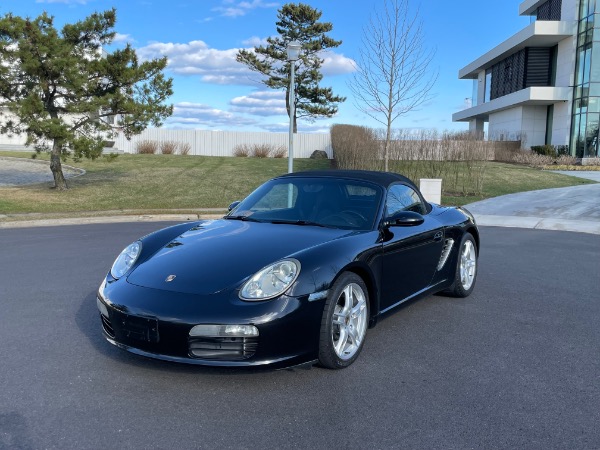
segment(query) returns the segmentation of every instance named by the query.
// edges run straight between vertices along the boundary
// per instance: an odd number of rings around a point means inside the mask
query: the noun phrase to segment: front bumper
[[[238,298],[237,291],[225,292],[204,296],[176,293],[132,285],[123,279],[115,281],[107,279],[98,292],[98,304],[104,336],[110,343],[135,354],[169,361],[210,366],[265,366],[282,367],[298,365],[317,359],[319,333],[324,301],[309,301],[308,296],[296,298],[283,295],[271,300],[260,302],[244,302]],[[224,338],[206,338],[190,337],[189,331],[198,324],[253,325],[259,330],[259,335],[254,337]]]

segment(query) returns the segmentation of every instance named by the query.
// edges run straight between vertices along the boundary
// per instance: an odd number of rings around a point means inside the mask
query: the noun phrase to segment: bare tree
[[[392,125],[397,118],[416,109],[431,98],[431,90],[437,79],[437,71],[430,72],[429,67],[435,55],[434,49],[427,49],[424,42],[423,23],[419,18],[419,11],[411,13],[409,0],[383,0],[383,12],[375,11],[370,19],[367,27],[363,30],[362,45],[356,65],[356,71],[349,85],[355,97],[356,107],[386,127],[386,137],[384,150],[385,170],[389,170],[389,153]]]

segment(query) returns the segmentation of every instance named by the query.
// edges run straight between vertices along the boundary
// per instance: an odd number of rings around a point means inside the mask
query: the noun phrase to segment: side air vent
[[[437,268],[439,272],[444,266],[449,256],[454,243],[454,239],[449,238],[444,241],[444,244],[440,258]]]

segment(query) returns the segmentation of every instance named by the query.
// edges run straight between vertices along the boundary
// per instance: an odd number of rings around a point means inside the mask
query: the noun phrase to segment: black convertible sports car
[[[288,366],[316,362],[327,368],[337,369],[353,364],[362,349],[368,328],[374,326],[378,319],[405,301],[441,291],[460,297],[467,297],[473,290],[477,273],[479,233],[472,215],[463,208],[438,206],[426,202],[414,184],[405,177],[391,173],[334,170],[286,174],[268,181],[242,201],[233,203],[228,214],[221,219],[182,223],[150,234],[129,245],[117,258],[99,289],[97,303],[105,337],[112,344],[141,355],[173,361],[218,366]]]

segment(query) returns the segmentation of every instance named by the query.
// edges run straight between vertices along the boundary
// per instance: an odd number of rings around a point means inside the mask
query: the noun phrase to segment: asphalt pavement
[[[162,222],[0,229],[0,449],[366,449],[600,449],[600,362],[598,355],[600,340],[598,289],[600,236],[579,233],[484,227],[477,284],[472,295],[464,300],[435,295],[409,303],[368,331],[363,351],[356,363],[341,372],[322,369],[284,371],[211,369],[152,360],[122,351],[104,340],[95,298],[96,290],[117,253],[132,240],[166,224]]]
[[[600,175],[600,171],[563,171],[557,173],[599,181],[599,183],[579,186],[534,191],[505,195],[465,205],[467,209],[473,213],[479,225],[486,226],[514,227],[600,234]],[[64,225],[119,222],[158,221],[170,220],[177,221],[195,220],[199,218],[212,218],[220,216],[222,210],[202,210],[198,215],[182,214],[156,215],[110,215],[103,217],[91,217],[71,219],[45,219],[21,220],[16,222],[0,221],[0,228]],[[16,185],[48,181],[49,169],[39,161],[0,157],[0,186]],[[65,176],[75,176],[82,173],[74,172],[69,170]]]

